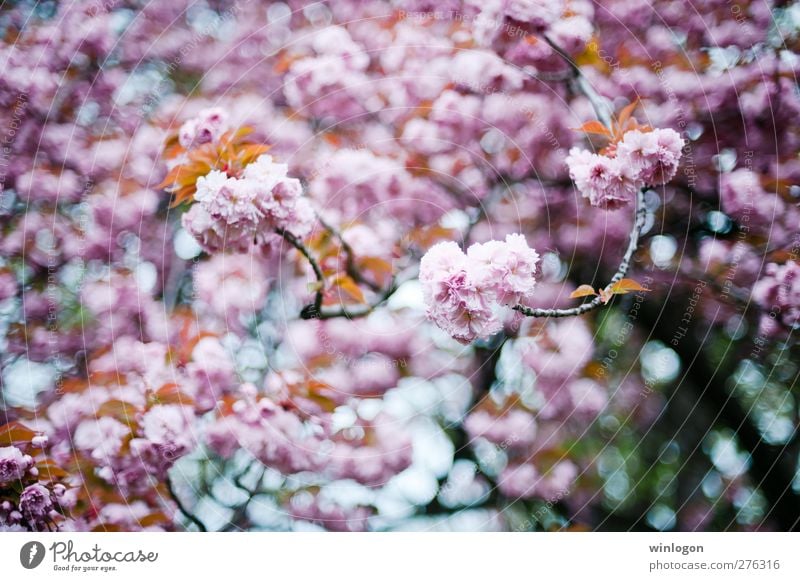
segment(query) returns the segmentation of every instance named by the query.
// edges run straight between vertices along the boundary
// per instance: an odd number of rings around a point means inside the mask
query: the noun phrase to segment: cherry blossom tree
[[[793,530],[800,527],[797,331],[800,320],[799,4],[779,1],[416,0],[311,2],[74,0],[55,3],[24,0],[0,11],[3,45],[0,60],[0,394],[0,530]]]

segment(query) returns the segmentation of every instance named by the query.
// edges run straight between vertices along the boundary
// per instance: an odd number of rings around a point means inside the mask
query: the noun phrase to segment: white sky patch
[[[15,406],[29,408],[35,407],[38,394],[52,387],[57,377],[57,372],[51,365],[29,361],[24,357],[7,366],[3,375],[3,398],[5,406]]]

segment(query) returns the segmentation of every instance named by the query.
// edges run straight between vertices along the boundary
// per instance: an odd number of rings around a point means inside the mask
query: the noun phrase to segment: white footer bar
[[[599,575],[617,580],[674,579],[800,579],[800,537],[790,533],[475,533],[448,534],[422,533],[342,534],[329,533],[103,533],[23,534],[7,533],[0,535],[0,566],[9,579],[81,579],[87,577],[115,580],[170,579],[179,574],[184,579],[242,580],[242,575],[258,574],[261,579],[323,579],[327,581],[460,579],[539,580],[550,574],[560,579],[595,578]]]

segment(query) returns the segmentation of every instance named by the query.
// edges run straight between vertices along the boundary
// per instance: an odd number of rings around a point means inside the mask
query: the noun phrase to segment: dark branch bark
[[[644,194],[646,187],[637,192],[635,216],[629,238],[628,246],[616,272],[612,276],[605,288],[606,291],[610,291],[611,287],[625,277],[630,266],[631,260],[637,249],[640,235],[645,222],[646,212],[644,201]],[[605,304],[601,296],[597,296],[591,301],[570,309],[552,309],[532,308],[518,304],[514,309],[529,317],[552,318],[558,318],[578,316],[597,309]]]
[[[197,526],[201,532],[207,532],[207,529],[203,522],[190,511],[185,506],[177,495],[170,477],[165,478],[166,487],[170,496],[175,503],[179,511],[184,517]]]

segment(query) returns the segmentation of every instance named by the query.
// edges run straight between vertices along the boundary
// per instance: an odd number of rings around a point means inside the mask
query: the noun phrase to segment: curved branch
[[[314,313],[320,313],[322,307],[325,278],[320,265],[303,243],[293,234],[282,228],[277,228],[275,232],[279,235],[302,254],[310,264],[315,274],[318,285],[315,295],[314,303],[305,307],[300,315],[304,318],[312,318]],[[302,313],[313,313],[307,316],[303,316]]]
[[[345,308],[333,310],[323,310],[322,306],[325,277],[318,262],[311,254],[309,250],[295,235],[279,227],[276,232],[303,255],[313,268],[319,287],[315,295],[314,303],[307,305],[301,310],[300,318],[305,320],[314,319],[322,320],[343,317],[351,319],[364,317],[372,313],[374,309],[388,299],[399,287],[403,281],[399,281],[397,277],[393,277],[391,283],[380,295],[376,302],[355,310],[349,310]],[[328,228],[334,235],[339,236],[335,231],[323,223],[324,227]],[[362,282],[361,277],[358,278]]]
[[[644,194],[647,188],[642,188],[637,192],[635,216],[626,251],[616,271],[604,289],[609,292],[611,287],[625,276],[629,268],[633,256],[638,247],[639,240],[646,216],[646,209],[644,201]],[[529,317],[545,317],[558,318],[574,316],[578,316],[596,309],[604,304],[602,297],[598,296],[591,301],[570,309],[550,309],[532,308],[522,305],[515,305],[513,309]]]
[[[400,285],[395,278],[389,286],[374,303],[366,305],[356,310],[350,310],[343,308],[335,310],[327,311],[322,310],[318,311],[316,315],[306,317],[309,318],[314,318],[323,320],[341,317],[350,319],[357,318],[361,318],[367,316],[373,312],[375,308],[388,299],[397,289]]]
[[[589,99],[600,121],[607,127],[611,128],[612,111],[606,99],[598,94],[591,85],[583,73],[578,65],[567,52],[546,35],[544,35],[544,40],[569,66],[578,89]]]
[[[342,233],[330,223],[323,219],[321,215],[317,214],[317,218],[321,225],[332,235],[337,239],[343,250],[346,256],[345,263],[346,273],[355,281],[365,285],[371,290],[376,293],[382,290],[379,285],[363,277],[355,263],[355,253],[350,244],[345,239]]]
[[[184,517],[197,526],[201,532],[207,532],[207,529],[203,522],[186,508],[175,492],[170,476],[165,479],[165,485],[170,496],[175,503],[179,511]]]

